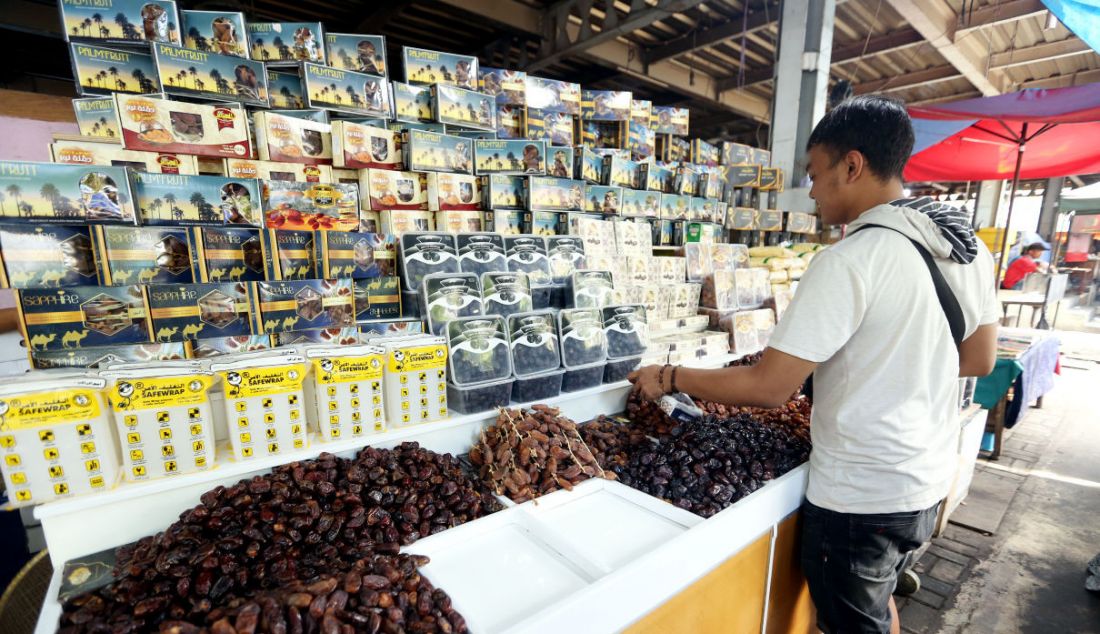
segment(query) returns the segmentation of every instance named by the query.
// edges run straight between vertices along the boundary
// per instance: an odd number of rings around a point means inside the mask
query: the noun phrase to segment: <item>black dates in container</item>
[[[606,306],[602,310],[603,328],[607,340],[608,358],[613,359],[641,355],[645,353],[648,342],[648,335],[646,313],[645,307],[638,304]]]
[[[460,318],[448,322],[447,329],[450,354],[448,361],[450,365],[452,383],[460,386],[508,379],[512,374],[511,356],[508,335],[503,317],[489,315],[484,317]]]
[[[602,327],[602,315],[599,309],[564,309],[558,314],[558,324],[562,350],[563,365],[567,368],[579,367],[602,362],[607,358],[606,337]]]

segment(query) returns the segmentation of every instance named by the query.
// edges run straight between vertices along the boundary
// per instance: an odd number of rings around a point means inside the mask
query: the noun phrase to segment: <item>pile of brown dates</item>
[[[500,504],[477,482],[466,476],[456,458],[422,449],[414,442],[389,450],[365,448],[352,460],[329,455],[276,467],[272,473],[214,489],[200,496],[201,504],[186,511],[163,532],[119,549],[114,581],[103,588],[74,598],[65,607],[60,629],[64,632],[149,632],[171,622],[167,631],[189,632],[191,626],[217,632],[344,632],[339,612],[349,612],[348,606],[378,613],[381,631],[460,631],[428,585],[433,603],[426,615],[420,613],[421,581],[415,571],[418,560],[397,557],[401,545],[499,510]],[[372,605],[370,598],[348,604],[338,595],[326,628],[324,617],[336,588],[322,593],[333,575],[341,579],[350,571],[387,576],[394,589],[416,579],[404,601],[399,594]],[[273,617],[264,617],[272,600],[278,606],[295,589],[310,586],[310,619],[300,612],[302,629],[271,625]],[[353,631],[373,631],[374,616],[366,614],[366,627],[350,616]],[[259,605],[259,626],[250,626],[254,610],[249,604]],[[324,594],[325,608],[312,603]],[[290,609],[278,609],[290,620]],[[398,620],[393,606],[405,615]]]
[[[722,419],[711,415],[676,426],[654,446],[632,451],[626,464],[611,467],[623,483],[704,517],[709,517],[763,486],[766,482],[791,470],[808,459],[810,444],[787,429],[762,423],[747,415],[741,414],[728,419]]]
[[[573,486],[590,477],[614,477],[602,469],[590,449],[580,435],[574,422],[560,414],[560,410],[544,405],[535,405],[530,410],[502,409],[495,423],[483,431],[478,442],[469,452],[470,461],[479,468],[481,479],[499,495],[505,495],[516,502],[523,502],[560,489],[572,490]]]
[[[600,466],[606,470],[610,470],[615,466],[623,466],[627,464],[631,452],[642,446],[648,446],[653,443],[642,428],[627,421],[601,415],[597,418],[578,427],[582,437],[591,450]]]

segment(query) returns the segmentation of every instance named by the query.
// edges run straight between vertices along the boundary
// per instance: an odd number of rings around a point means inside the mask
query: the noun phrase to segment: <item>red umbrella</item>
[[[910,181],[953,181],[1013,179],[1006,227],[1010,224],[1017,185],[1020,178],[1030,179],[1059,177],[1100,172],[1100,83],[1061,89],[1031,89],[1002,95],[909,109],[917,139],[913,154],[905,170],[905,178]],[[998,272],[999,276],[1007,244],[1007,230],[1001,244]]]

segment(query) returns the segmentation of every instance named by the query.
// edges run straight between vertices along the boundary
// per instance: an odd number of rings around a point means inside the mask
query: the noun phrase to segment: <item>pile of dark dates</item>
[[[425,561],[398,557],[400,546],[501,509],[499,503],[481,485],[467,476],[457,459],[422,449],[415,443],[405,443],[389,451],[366,447],[352,460],[324,454],[313,460],[291,463],[229,487],[219,486],[201,496],[201,504],[188,510],[163,532],[119,549],[114,582],[91,593],[74,597],[64,608],[60,632],[93,632],[208,631],[212,634],[258,632],[329,632],[360,631],[462,631],[466,628],[441,591],[432,589],[414,570]],[[367,575],[385,577],[387,585],[376,579],[368,583]],[[358,587],[349,572],[363,577]]]
[[[709,416],[673,427],[667,436],[653,447],[631,452],[627,464],[611,468],[623,483],[704,517],[710,517],[761,487],[767,482],[791,470],[808,459],[810,445],[785,429],[758,422],[748,415],[740,415],[727,419]]]
[[[561,415],[559,410],[545,405],[535,405],[530,410],[502,409],[495,424],[483,430],[479,440],[469,452],[470,462],[479,468],[481,479],[499,495],[506,495],[518,504],[560,489],[572,490],[573,486],[586,479],[593,477],[614,477],[602,469],[578,431],[577,426],[573,421]]]

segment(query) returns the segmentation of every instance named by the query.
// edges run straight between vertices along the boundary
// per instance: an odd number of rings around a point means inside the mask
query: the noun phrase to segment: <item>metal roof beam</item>
[[[1048,42],[1025,48],[996,53],[991,56],[990,63],[990,68],[1005,68],[1078,55],[1093,53],[1092,49],[1081,39],[1072,36],[1064,40],[1055,42]]]
[[[924,38],[919,32],[911,28],[907,28],[872,37],[868,40],[855,42],[839,46],[834,46],[832,54],[832,64],[834,65],[859,59],[868,55],[880,54],[894,51],[914,45],[922,43]]]
[[[951,7],[943,0],[887,0],[889,4],[949,62],[985,96],[999,95],[1003,92],[1001,86],[988,76],[986,70],[987,60],[967,52],[956,44],[954,33],[959,18]]]
[[[1092,69],[1069,74],[1056,76],[1040,79],[1031,80],[1020,84],[1019,89],[1032,88],[1062,88],[1082,85],[1096,82],[1100,82],[1100,69]]]
[[[858,94],[894,92],[918,87],[942,81],[960,77],[959,71],[952,65],[948,65],[933,67],[913,72],[909,72],[899,76],[893,76],[860,83],[853,86],[853,93]]]
[[[537,60],[527,66],[527,72],[535,72],[550,66],[566,57],[579,54],[601,43],[610,41],[661,20],[699,5],[703,0],[658,0],[652,5],[645,0],[630,0],[630,11],[621,15],[615,5],[615,0],[560,0],[546,10],[541,18],[543,41],[543,47]],[[598,28],[593,24],[592,8],[600,10],[604,15],[602,22]],[[574,9],[578,14],[580,23],[577,31],[568,27],[572,24]]]
[[[771,16],[762,10],[748,14],[748,29],[743,29],[743,20],[737,19],[732,19],[716,26],[704,29],[695,29],[679,37],[661,45],[647,48],[643,51],[642,56],[646,63],[652,64],[687,54],[706,47],[740,36],[744,33],[752,33],[768,27],[774,20],[767,20]]]
[[[673,90],[710,106],[735,112],[758,121],[766,122],[770,116],[770,101],[744,92],[717,93],[715,77],[681,64],[669,61],[646,65],[639,58],[634,47],[616,39],[609,39],[584,50],[584,56],[599,64],[645,80],[652,84]],[[541,12],[516,0],[438,0],[444,4],[531,35],[541,35]],[[579,30],[579,26],[571,23],[566,26],[575,34]]]

